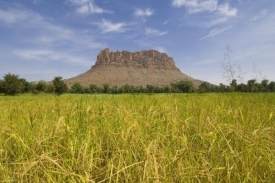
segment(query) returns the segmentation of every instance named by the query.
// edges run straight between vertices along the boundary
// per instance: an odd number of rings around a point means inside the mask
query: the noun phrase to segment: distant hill
[[[126,51],[118,52],[120,51],[113,52],[106,48],[99,53],[95,65],[91,67],[88,71],[70,79],[66,79],[65,82],[70,86],[75,83],[79,83],[84,86],[87,86],[91,84],[95,84],[101,86],[107,83],[111,86],[121,86],[127,84],[135,86],[144,86],[148,85],[161,86],[168,85],[173,82],[177,82],[183,80],[189,80],[193,82],[195,86],[199,86],[202,82],[202,81],[194,79],[181,72],[175,65],[174,59],[170,57],[165,53],[161,53],[155,50],[147,50],[133,53]]]

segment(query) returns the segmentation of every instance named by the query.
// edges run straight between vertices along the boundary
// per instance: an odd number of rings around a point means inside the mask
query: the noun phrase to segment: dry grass
[[[191,95],[64,95],[60,97],[50,95],[40,95],[36,96],[28,95],[9,97],[0,96],[0,182],[216,182],[274,182],[275,176],[275,94],[207,94],[199,95],[193,94]]]

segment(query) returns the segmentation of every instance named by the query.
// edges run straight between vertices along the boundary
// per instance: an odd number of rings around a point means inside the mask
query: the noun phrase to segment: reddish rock
[[[139,68],[154,69],[175,70],[179,70],[175,65],[174,59],[170,57],[165,53],[161,53],[155,50],[152,50],[136,52],[132,53],[127,51],[118,52],[118,51],[114,52],[110,52],[108,48],[107,48],[103,50],[102,50],[97,57],[97,60],[94,67],[105,66],[115,66],[126,67]]]

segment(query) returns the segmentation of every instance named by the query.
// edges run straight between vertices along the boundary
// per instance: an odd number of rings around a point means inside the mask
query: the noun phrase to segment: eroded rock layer
[[[163,86],[168,85],[173,82],[177,82],[183,80],[189,80],[193,82],[195,86],[201,85],[201,81],[192,78],[181,72],[175,65],[174,59],[170,57],[165,53],[161,53],[155,50],[147,50],[133,53],[126,51],[118,52],[120,51],[113,52],[106,48],[98,54],[96,63],[86,72],[75,77],[65,80],[66,83],[70,86],[75,83],[80,83],[81,85],[88,86],[91,84],[95,84],[101,86],[107,83],[111,86],[121,86],[127,84],[135,86],[147,86],[145,85]]]
[[[97,60],[94,67],[105,65],[104,66],[130,67],[138,69],[140,68],[151,69],[175,70],[179,70],[180,69],[176,68],[174,60],[165,53],[161,53],[155,50],[149,50],[131,53],[132,52],[124,51],[120,52],[118,51],[114,52],[110,52],[108,48],[104,49],[104,51],[103,49],[97,57]]]

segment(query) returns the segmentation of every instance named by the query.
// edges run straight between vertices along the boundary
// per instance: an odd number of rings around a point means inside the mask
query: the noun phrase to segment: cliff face
[[[106,49],[102,50],[97,57],[97,61],[93,67],[107,66],[122,67],[129,67],[138,69],[142,68],[149,69],[172,70],[179,70],[175,65],[174,59],[170,57],[165,53],[161,53],[155,50],[149,50],[137,52],[132,53],[127,51],[118,52],[118,51],[114,52],[110,51],[107,47]]]

